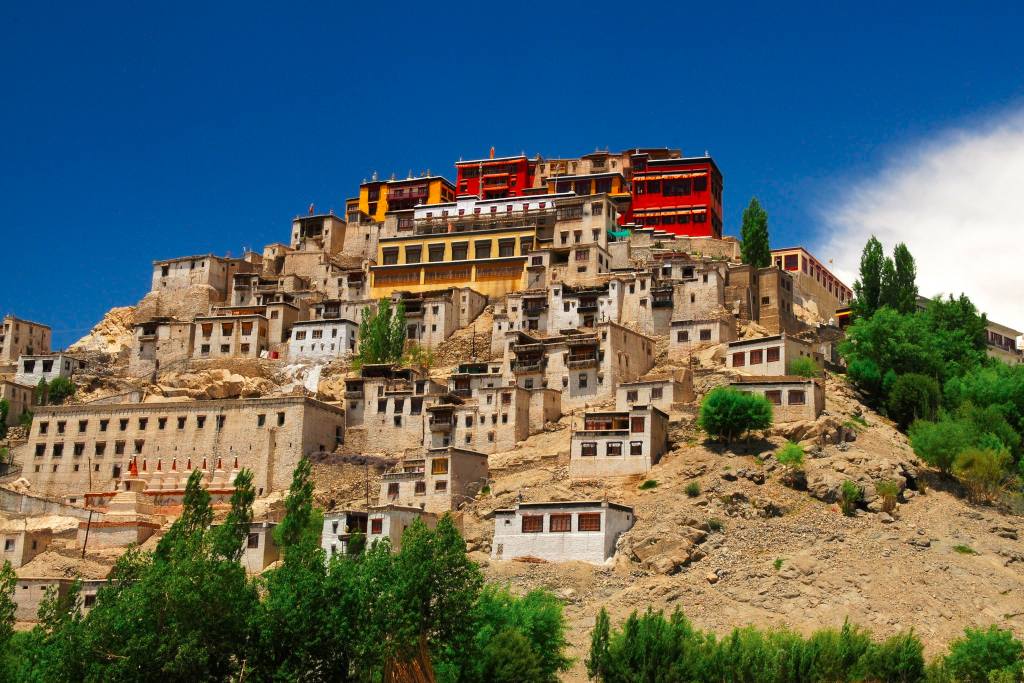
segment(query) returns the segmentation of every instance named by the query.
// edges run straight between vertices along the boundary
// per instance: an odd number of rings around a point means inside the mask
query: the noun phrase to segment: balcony
[[[364,393],[362,389],[354,390],[345,389],[344,394],[344,399],[361,399],[364,397]]]
[[[570,358],[567,362],[567,367],[571,370],[575,370],[598,367],[598,361],[596,357],[592,357],[590,358],[575,358],[577,359]]]
[[[532,343],[516,344],[512,345],[512,352],[517,354],[520,353],[535,351],[543,351],[543,344],[539,342],[530,342]]]
[[[512,363],[512,368],[513,372],[521,373],[538,372],[542,370],[544,366],[542,359],[537,361],[516,361]]]
[[[449,433],[451,432],[453,424],[450,419],[439,419],[431,418],[429,421],[430,430],[434,432]]]
[[[573,438],[604,437],[613,437],[628,438],[630,434],[629,428],[625,429],[585,429],[579,430],[573,433]]]
[[[598,309],[598,305],[597,301],[581,301],[577,307],[577,311],[581,313],[596,312]]]
[[[414,481],[422,479],[424,474],[423,468],[417,471],[405,471],[387,472],[382,475],[382,480],[389,482]],[[393,495],[390,499],[394,499]]]
[[[597,346],[598,344],[596,337],[589,335],[578,335],[576,336],[571,336],[566,339],[566,342],[569,347]]]

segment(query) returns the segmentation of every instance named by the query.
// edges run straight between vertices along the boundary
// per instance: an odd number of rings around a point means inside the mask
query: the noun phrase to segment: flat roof
[[[820,380],[816,378],[810,378],[794,375],[784,375],[780,376],[744,376],[738,377],[730,382],[732,384],[769,384],[800,383],[800,384],[813,383],[820,384]]]
[[[740,340],[730,341],[727,346],[731,347],[740,346],[765,342],[776,341],[781,341],[785,336],[783,333],[778,335],[773,335],[755,338]]]
[[[523,154],[520,155],[482,159],[468,160],[462,161],[462,160],[455,162],[456,167],[468,164],[474,164],[499,162],[524,159],[522,160],[530,160],[527,156]]]
[[[665,412],[652,405],[645,405],[643,406],[634,406],[628,410],[618,411],[593,411],[584,413],[584,419],[595,416],[609,415],[618,416],[627,416],[631,413],[635,412],[644,411],[656,412],[667,418],[668,416]],[[581,430],[584,431],[594,431],[592,430]]]
[[[342,414],[343,410],[337,406],[306,396],[281,396],[271,397],[178,401],[139,402],[74,404],[53,406],[37,406],[35,410],[36,418],[49,415],[74,414],[80,412],[99,413],[123,411],[162,411],[171,412],[186,409],[208,409],[283,404],[297,404],[302,403]]]
[[[293,327],[329,323],[347,323],[353,325],[359,325],[350,319],[342,318],[326,318],[324,319],[301,321],[293,323]]]
[[[12,314],[8,314],[4,316],[4,321],[9,319],[16,322],[24,323],[30,325],[39,327],[43,327],[47,329],[52,329],[49,325],[32,321],[22,318],[20,318]]]
[[[604,507],[612,508],[631,513],[634,511],[632,507],[617,503],[606,501],[585,500],[583,501],[554,501],[532,502],[521,502],[517,503],[515,508],[503,508],[495,510],[495,514],[502,513],[513,513],[518,509],[534,509],[554,507],[559,508],[581,508]]]

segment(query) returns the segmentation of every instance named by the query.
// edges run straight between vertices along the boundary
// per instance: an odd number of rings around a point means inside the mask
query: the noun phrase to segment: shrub
[[[969,448],[959,454],[954,465],[954,473],[965,486],[971,499],[976,502],[991,502],[997,498],[1010,474],[1009,468],[1012,462],[1008,452],[989,449]]]
[[[402,358],[402,365],[417,367],[430,368],[434,366],[435,362],[434,352],[431,349],[416,342],[410,342]]]
[[[385,298],[379,301],[375,311],[369,307],[364,308],[358,336],[359,344],[356,359],[359,365],[397,362],[402,358],[406,336],[404,305],[401,301],[393,309],[390,299]]]
[[[708,520],[708,526],[711,531],[718,532],[724,530],[724,523],[720,519],[716,518],[712,518]]]
[[[921,681],[925,675],[925,665],[922,642],[911,632],[894,635],[880,644],[874,645],[861,658],[858,674],[865,680],[878,681]]]
[[[945,473],[950,471],[960,452],[975,444],[977,436],[972,424],[964,421],[945,418],[937,422],[917,421],[910,426],[909,435],[914,452],[927,463]]]
[[[30,431],[31,426],[34,416],[33,412],[26,410],[19,417],[19,423],[26,431]]]
[[[694,481],[688,483],[685,488],[686,495],[692,498],[697,496],[701,493],[701,488],[699,482]]]
[[[821,370],[817,364],[812,358],[805,356],[801,356],[790,362],[789,369],[789,374],[809,378],[817,377],[821,375]]]
[[[776,452],[776,459],[780,464],[793,469],[802,469],[804,461],[804,449],[798,444],[788,440],[787,443]]]
[[[1011,631],[999,629],[994,625],[985,630],[969,628],[965,630],[965,636],[953,642],[944,661],[945,668],[954,680],[969,683],[986,683],[989,679],[990,672],[1010,672],[1018,676],[1024,673],[1024,645],[1014,637]]]
[[[863,491],[860,486],[850,480],[846,480],[841,484],[839,503],[841,509],[844,515],[849,516],[853,514],[857,506],[863,498]]]
[[[773,563],[773,566],[776,571],[780,570],[784,562],[785,561],[781,558],[776,558]]]
[[[941,392],[938,382],[932,377],[914,373],[908,373],[897,377],[889,391],[886,406],[888,416],[895,421],[900,429],[904,431],[917,419],[932,420],[936,417],[941,397]]]
[[[47,402],[52,405],[60,405],[67,399],[74,395],[77,387],[70,379],[66,377],[58,376],[49,382],[47,386]]]
[[[974,555],[979,554],[973,548],[967,545],[961,544],[952,546],[954,551],[960,554],[970,555]]]
[[[899,485],[894,480],[882,480],[877,483],[875,487],[878,494],[882,500],[882,507],[883,511],[890,513],[895,510],[900,490]]]
[[[647,490],[652,489],[658,486],[657,480],[648,479],[641,483],[638,488],[642,490]]]
[[[718,387],[707,394],[701,405],[698,423],[710,436],[723,439],[729,444],[748,431],[768,428],[772,422],[772,406],[764,397],[739,391],[735,389],[724,387]]]
[[[5,399],[0,399],[0,438],[5,438],[7,431],[7,419],[9,412],[9,402]]]

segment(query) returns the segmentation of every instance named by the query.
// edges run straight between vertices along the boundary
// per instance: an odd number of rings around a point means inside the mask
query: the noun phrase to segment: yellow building
[[[607,194],[613,199],[619,196],[629,197],[630,193],[622,173],[615,172],[580,175],[567,175],[548,177],[547,182],[547,192],[552,193],[574,192],[578,195],[585,196],[597,194]]]
[[[499,297],[525,288],[525,268],[529,251],[535,247],[536,227],[502,226],[486,229],[419,234],[381,239],[378,244],[377,265],[371,268],[371,297],[375,299],[386,297],[396,290],[415,292],[434,290],[440,287],[469,287],[489,297]]]
[[[362,183],[360,187],[357,210],[377,222],[383,222],[388,211],[410,210],[418,204],[434,204],[453,201],[455,197],[455,189],[453,184],[444,177],[427,175],[421,177],[382,181],[377,179]],[[351,204],[346,210],[351,210]]]

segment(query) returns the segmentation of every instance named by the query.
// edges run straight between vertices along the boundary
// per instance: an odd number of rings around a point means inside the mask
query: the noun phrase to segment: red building
[[[645,152],[639,152],[630,157],[632,209],[626,219],[636,224],[686,236],[702,236],[722,238],[722,174],[711,157],[676,158],[653,158]]]
[[[468,161],[460,161],[456,163],[457,174],[456,191],[458,195],[475,195],[483,199],[489,199],[524,196],[533,184],[536,162],[529,159],[524,155],[511,157],[493,158]]]

